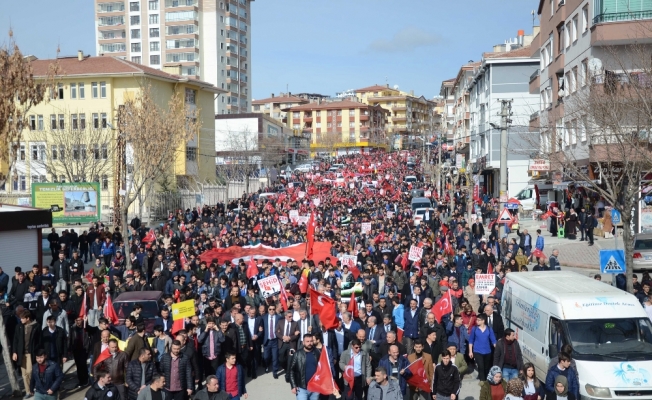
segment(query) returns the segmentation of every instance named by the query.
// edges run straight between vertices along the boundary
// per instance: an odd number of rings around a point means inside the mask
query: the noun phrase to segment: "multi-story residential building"
[[[426,140],[434,134],[434,111],[435,103],[422,96],[416,98],[413,91],[407,93],[388,86],[374,85],[355,90],[355,97],[362,103],[381,107],[389,111],[388,132],[392,138],[391,146],[396,149],[422,147],[423,143],[418,140]]]
[[[501,161],[500,163],[501,133],[499,128],[501,124],[501,100],[509,100],[511,106],[509,118],[507,168],[508,175],[507,190],[509,194],[515,194],[526,186],[529,180],[528,167],[533,141],[528,139],[530,113],[537,107],[538,96],[530,94],[528,85],[529,77],[538,68],[538,60],[532,57],[530,47],[522,47],[511,51],[484,53],[481,60],[474,67],[472,76],[467,85],[469,122],[468,129],[468,161],[481,171],[481,185],[490,196],[499,196]]]
[[[215,111],[220,114],[249,112],[251,103],[251,43],[251,0],[94,0],[95,8],[96,55],[114,56],[158,69],[171,68],[169,72],[178,75],[190,77],[211,83],[227,92],[215,99]]]
[[[447,97],[452,96],[452,110],[447,111],[452,113],[453,124],[452,131],[453,146],[456,148],[462,144],[470,144],[470,96],[469,89],[475,70],[480,64],[479,62],[469,62],[461,67],[457,75],[452,82],[452,88],[450,84],[444,85],[445,89],[451,88],[450,92],[446,91],[443,95]]]
[[[255,113],[261,113],[280,121],[286,120],[286,112],[282,111],[282,110],[297,106],[297,105],[306,104],[310,102],[309,100],[295,96],[290,93],[282,93],[276,97],[273,92],[270,98],[255,100],[252,101],[252,111]]]
[[[442,118],[441,131],[443,134],[443,142],[453,142],[454,138],[455,115],[454,110],[455,99],[454,95],[455,81],[457,80],[454,78],[443,81],[440,90],[440,96],[442,97],[444,104],[443,103]]]
[[[150,87],[160,107],[165,108],[175,91],[183,91],[187,106],[200,109],[199,117],[203,127],[198,136],[186,143],[179,143],[176,160],[170,160],[170,175],[177,179],[173,183],[196,180],[205,181],[215,179],[215,166],[214,157],[201,156],[214,154],[214,96],[224,92],[209,83],[174,75],[115,57],[85,57],[81,53],[77,56],[45,60],[32,59],[31,63],[36,79],[45,78],[51,65],[57,62],[62,72],[57,77],[56,85],[48,95],[50,100],[32,107],[28,116],[28,126],[22,133],[21,142],[14,144],[19,147],[12,171],[7,171],[12,178],[0,191],[13,196],[29,196],[32,182],[100,182],[102,201],[102,213],[108,221],[113,202],[116,159],[115,143],[119,134],[117,121],[118,107],[128,99],[137,97],[145,84]]]
[[[387,116],[389,112],[379,105],[371,105],[349,100],[342,100],[324,103],[309,103],[286,109],[288,124],[294,130],[299,130],[306,135],[310,135],[310,146],[313,153],[332,154],[336,152],[341,155],[343,154],[356,153],[374,148],[380,148],[387,149]]]

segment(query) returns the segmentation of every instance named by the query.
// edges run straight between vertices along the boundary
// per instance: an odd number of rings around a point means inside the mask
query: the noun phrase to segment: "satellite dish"
[[[598,75],[602,74],[603,70],[603,66],[601,60],[597,58],[591,58],[593,59],[589,60],[588,65],[589,70],[592,75]]]
[[[399,88],[399,85],[395,85],[392,87],[396,90],[400,89]]]

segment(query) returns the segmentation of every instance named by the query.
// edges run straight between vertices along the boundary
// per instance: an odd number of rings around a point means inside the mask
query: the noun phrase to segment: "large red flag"
[[[156,237],[153,229],[150,229],[146,236],[143,238],[142,242],[147,243],[148,243],[152,242],[156,240]]]
[[[407,367],[412,373],[411,377],[406,379],[408,384],[415,387],[424,392],[429,393],[431,392],[431,388],[428,377],[426,376],[424,364],[421,357]]]
[[[441,323],[443,316],[453,312],[450,291],[449,289],[432,307],[432,312],[437,319],[437,321]]]
[[[95,361],[94,360],[93,366],[94,366],[111,357],[110,350],[109,352],[109,347],[108,347],[103,350]]]
[[[262,229],[262,224],[259,222],[258,224],[254,226],[253,230],[254,232],[261,231]]]
[[[180,257],[180,262],[182,269],[186,265],[188,261],[184,251],[181,251],[180,254],[179,259]]]
[[[179,331],[184,329],[185,327],[185,318],[179,318],[181,319],[174,320],[170,331],[172,335],[174,335]]]
[[[288,298],[286,290],[283,287],[279,295],[279,301],[280,301],[283,308],[283,311],[287,311],[288,310],[288,306],[287,304]]]
[[[85,276],[89,283],[92,283],[92,279],[94,275],[93,270],[94,269],[90,269],[86,274]]]
[[[311,212],[308,222],[307,231],[307,239],[306,258],[311,259],[314,254],[315,230],[315,213]]]
[[[307,384],[307,390],[314,393],[319,393],[325,395],[338,394],[339,388],[334,382],[333,375],[328,357],[328,352],[325,347],[323,347],[321,353],[316,372]]]
[[[352,318],[356,318],[359,316],[358,305],[355,297],[355,293],[353,292],[352,291],[351,296],[351,297],[347,310],[351,313],[352,317]]]
[[[83,318],[87,316],[87,296],[85,292],[83,295],[83,299],[81,307],[78,318]]]
[[[246,270],[246,275],[249,280],[253,277],[258,276],[259,272],[258,266],[257,265],[253,257],[251,257],[249,261],[249,263]]]
[[[107,294],[107,298],[105,302],[104,309],[104,317],[108,319],[113,325],[117,325],[119,321],[118,315],[117,314],[113,306],[111,298],[109,294]]]
[[[488,265],[487,274],[492,274],[494,273],[494,269],[493,266],[491,262],[489,262]]]
[[[311,315],[319,314],[319,318],[324,327],[325,330],[335,328],[339,325],[337,316],[336,315],[336,305],[334,300],[327,296],[318,292],[310,287],[311,311]]]
[[[343,379],[348,383],[349,389],[349,394],[351,393],[354,387],[354,357],[351,357],[350,361],[345,368],[344,372],[343,373]]]
[[[401,263],[402,266],[404,271],[407,271],[408,269],[409,260],[407,254],[406,256],[402,256]]]

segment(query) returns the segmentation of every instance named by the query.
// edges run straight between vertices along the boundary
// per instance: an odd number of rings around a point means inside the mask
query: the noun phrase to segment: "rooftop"
[[[385,86],[383,86],[375,84],[375,85],[359,89],[354,90],[359,93],[368,92],[373,92],[387,90],[394,91],[398,92],[398,90]]]
[[[509,51],[496,53],[492,52],[488,53],[483,53],[483,58],[489,58],[493,59],[500,58],[518,58],[525,57],[530,58],[531,52],[530,46],[525,47],[521,47],[517,49]]]
[[[280,96],[276,97],[272,97],[264,99],[257,100],[253,100],[251,104],[255,104],[278,103],[308,103],[309,100],[302,98],[294,96]]]
[[[374,106],[368,105],[364,103],[347,100],[343,100],[341,101],[337,101],[322,103],[313,103],[305,104],[289,108],[288,111],[304,111],[317,110],[340,109],[370,108],[376,108],[380,110],[387,111],[379,106]]]

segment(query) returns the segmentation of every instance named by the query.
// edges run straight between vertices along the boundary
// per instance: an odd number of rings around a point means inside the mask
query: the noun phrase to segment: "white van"
[[[536,204],[545,210],[548,200],[548,192],[553,190],[553,185],[551,184],[533,182],[531,181],[528,185],[514,196],[521,204],[523,210],[534,210]],[[536,185],[539,192],[539,203],[536,202],[536,192],[535,187]]]
[[[556,357],[563,345],[570,344],[573,349],[572,357],[576,362],[582,399],[610,398],[627,399],[652,399],[652,323],[636,297],[607,284],[573,272],[561,271],[511,273],[507,275],[502,300],[502,315],[506,326],[516,331],[525,362],[533,362],[538,378],[545,381],[550,359]]]

